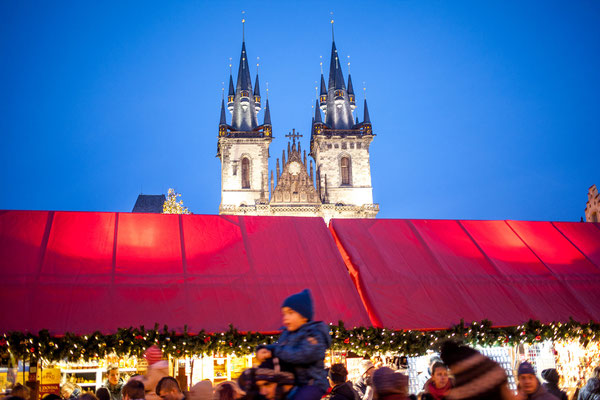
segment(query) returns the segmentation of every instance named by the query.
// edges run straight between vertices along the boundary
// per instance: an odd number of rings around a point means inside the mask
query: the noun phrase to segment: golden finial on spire
[[[332,41],[334,41],[334,20],[333,16],[334,14],[332,10],[330,13],[331,17],[331,21],[329,22],[331,22],[332,32]]]
[[[232,73],[232,57],[229,57],[229,70],[231,76]]]
[[[323,57],[321,54],[320,59],[320,71],[322,75],[323,73]]]
[[[260,57],[257,56],[257,64],[256,62],[257,70],[257,75],[258,73],[259,67],[259,63]]]
[[[242,11],[242,21],[243,37],[243,43],[245,40],[245,21],[244,14],[245,16],[245,11]]]
[[[364,98],[366,101],[366,84],[363,80],[363,88]]]
[[[318,83],[319,82],[315,81],[315,88],[316,98],[319,99]]]
[[[269,89],[269,83],[267,80],[266,85],[266,97],[268,101]]]
[[[350,55],[347,56],[348,62],[347,61],[348,68],[348,74],[350,74]]]

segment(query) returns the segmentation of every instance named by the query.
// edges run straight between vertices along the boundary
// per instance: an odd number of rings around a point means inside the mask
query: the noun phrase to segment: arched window
[[[242,161],[241,171],[242,183],[242,188],[245,189],[249,189],[250,187],[250,163],[248,158],[243,158]]]
[[[341,170],[341,184],[344,185],[350,185],[351,183],[351,167],[350,158],[345,156],[341,158],[341,164],[340,162]]]

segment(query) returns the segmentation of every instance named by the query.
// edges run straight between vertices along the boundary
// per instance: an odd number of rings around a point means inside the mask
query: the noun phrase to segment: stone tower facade
[[[222,99],[217,154],[221,161],[221,195],[220,214],[237,207],[254,207],[257,203],[268,203],[268,169],[269,147],[272,140],[272,131],[268,98],[265,106],[264,123],[258,126],[257,115],[261,108],[261,102],[258,73],[255,80],[254,91],[251,82],[245,43],[243,41],[237,80],[237,86],[233,85],[233,77],[230,75],[227,108],[232,115],[231,124],[227,123],[224,98]]]
[[[587,223],[588,222],[600,222],[600,196],[597,189],[596,185],[592,185],[589,189],[588,194],[588,200],[586,204],[585,213]]]
[[[355,97],[350,74],[346,87],[335,42],[332,46],[328,85],[327,88],[322,74],[321,83],[320,97],[316,104],[311,136],[311,156],[315,159],[317,175],[317,186],[324,202],[335,204],[363,206],[373,206],[369,147],[374,137],[370,120],[366,99],[364,103],[364,114],[362,122],[355,121],[353,113],[356,108]],[[324,112],[325,118],[323,123],[320,109]]]
[[[261,103],[257,74],[253,92],[248,69],[246,49],[243,42],[237,83],[234,87],[232,75],[230,79],[227,106],[232,115],[232,122],[228,125],[224,97],[222,101],[217,155],[221,160],[221,174],[222,190],[220,214],[246,215],[321,216],[327,223],[332,218],[374,218],[379,210],[379,205],[373,203],[369,148],[374,137],[366,101],[364,105],[362,123],[352,114],[356,108],[355,96],[350,75],[346,86],[336,48],[333,41],[328,86],[321,74],[321,93],[317,102],[311,128],[309,155],[316,163],[313,171],[313,160],[307,160],[306,151],[302,152],[299,139],[303,136],[293,131],[287,137],[292,139],[281,159],[276,161],[276,176],[272,170],[269,177],[269,147],[273,138],[268,98],[265,105],[264,125],[258,125],[257,118]],[[323,120],[320,109],[326,114]]]

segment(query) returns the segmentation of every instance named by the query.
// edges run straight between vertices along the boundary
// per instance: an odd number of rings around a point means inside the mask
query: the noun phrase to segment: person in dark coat
[[[519,398],[530,400],[558,400],[555,396],[549,393],[541,384],[536,375],[534,368],[529,362],[525,361],[519,365],[517,374],[518,376],[518,386]]]
[[[305,289],[301,292],[292,295],[285,299],[281,308],[284,328],[279,340],[273,344],[267,345],[266,350],[272,354],[265,354],[265,358],[276,357],[282,362],[293,367],[297,390],[294,396],[296,400],[318,400],[325,394],[329,387],[327,380],[327,373],[324,368],[325,351],[331,346],[331,338],[329,334],[329,327],[322,321],[313,321],[314,310],[312,297],[309,290]]]
[[[587,381],[586,385],[581,388],[578,395],[578,400],[600,400],[600,366],[593,369],[592,375],[588,381]]]
[[[358,393],[354,390],[350,381],[347,381],[348,372],[343,364],[333,364],[329,370],[328,375],[328,380],[332,389],[329,396],[329,400],[360,400]]]
[[[568,397],[565,391],[563,391],[559,388],[558,384],[560,377],[556,369],[550,368],[551,369],[546,369],[542,371],[541,376],[546,382],[542,384],[545,389],[551,394],[558,398],[560,400],[568,400]]]

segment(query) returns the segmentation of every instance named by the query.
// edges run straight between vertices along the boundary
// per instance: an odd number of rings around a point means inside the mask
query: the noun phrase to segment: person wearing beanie
[[[394,371],[388,367],[382,367],[374,371],[373,376],[374,400],[403,400],[407,399],[408,393],[408,378],[406,375]]]
[[[556,397],[546,391],[546,390],[540,383],[536,375],[533,365],[526,360],[519,365],[517,370],[518,390],[520,399],[537,400],[556,400]]]
[[[373,364],[370,359],[365,359],[360,362],[359,369],[360,376],[359,377],[354,384],[354,388],[358,394],[361,400],[372,400],[373,396],[372,376],[375,370],[375,366]]]
[[[327,380],[327,373],[324,368],[325,351],[331,346],[331,338],[329,334],[329,327],[321,321],[313,321],[314,311],[312,296],[310,290],[306,289],[286,298],[283,302],[281,308],[283,324],[283,330],[279,339],[276,343],[268,345],[261,352],[261,359],[273,357],[277,357],[281,363],[293,369],[297,390],[294,396],[294,400],[319,400],[326,392],[329,387]]]
[[[340,363],[334,364],[329,368],[328,375],[328,380],[331,387],[332,388],[328,400],[360,400],[358,393],[354,390],[350,381],[347,381],[348,372],[344,365]]]
[[[454,386],[448,393],[445,398],[447,399],[466,400],[506,400],[515,398],[508,387],[508,378],[503,368],[497,363],[470,347],[449,340],[443,343],[441,347],[441,359],[449,368],[451,373],[454,377]]]
[[[552,368],[543,370],[541,374],[542,378],[547,382],[543,383],[543,387],[551,394],[558,398],[560,400],[568,400],[568,397],[565,391],[561,391],[558,384],[560,378],[558,373],[556,369]]]
[[[162,400],[155,390],[158,383],[162,378],[169,376],[168,367],[168,362],[162,358],[162,351],[158,346],[154,345],[145,350],[144,357],[148,363],[148,368],[144,376],[136,377],[136,380],[141,381],[144,385],[146,394],[145,399],[148,400]]]

